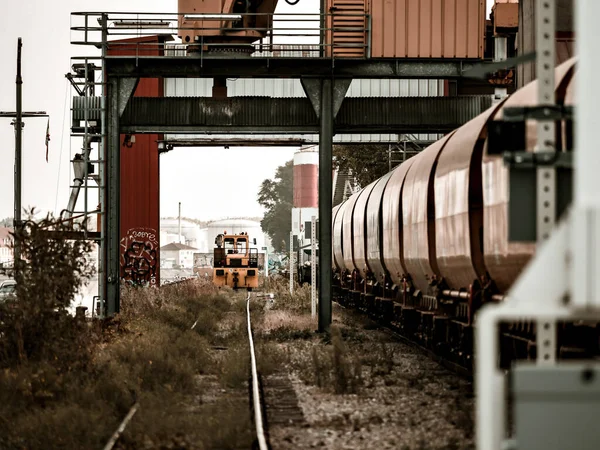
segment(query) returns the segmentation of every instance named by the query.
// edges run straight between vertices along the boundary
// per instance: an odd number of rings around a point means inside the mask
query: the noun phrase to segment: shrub
[[[87,282],[94,272],[94,268],[88,256],[94,244],[82,239],[67,239],[70,232],[83,231],[81,227],[56,220],[49,215],[39,222],[31,220],[35,211],[31,210],[29,219],[24,221],[13,233],[13,240],[20,243],[21,251],[21,259],[15,261],[16,299],[3,302],[0,307],[0,367],[6,367],[31,360],[51,359],[64,370],[72,370],[81,362],[91,338],[87,332],[85,325],[70,315],[67,310],[79,288]]]

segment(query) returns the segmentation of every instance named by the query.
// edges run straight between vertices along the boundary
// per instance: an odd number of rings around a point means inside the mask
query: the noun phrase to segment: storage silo
[[[292,220],[292,232],[298,239],[300,246],[310,245],[310,225],[312,216],[318,217],[318,186],[319,154],[317,146],[312,146],[303,148],[294,154],[293,163],[293,197]]]

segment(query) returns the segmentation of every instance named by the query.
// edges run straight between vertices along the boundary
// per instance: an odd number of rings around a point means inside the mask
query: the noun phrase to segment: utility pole
[[[19,36],[17,47],[17,64],[16,87],[16,108],[15,131],[15,157],[14,190],[14,230],[15,234],[13,262],[14,274],[15,280],[17,275],[18,263],[20,260],[21,248],[20,237],[16,230],[20,230],[21,222],[21,170],[22,148],[22,130],[23,126],[22,119],[22,85],[23,83],[21,71],[21,58],[22,38]]]
[[[16,112],[0,112],[0,117],[15,118],[11,124],[15,129],[15,154],[14,177],[14,214],[13,223],[15,234],[21,225],[21,206],[22,152],[22,144],[23,118],[28,117],[49,117],[45,112],[22,112],[22,85],[21,60],[22,38],[20,36],[17,43],[17,62],[16,85]],[[13,268],[13,276],[16,278],[17,268],[21,253],[21,244],[18,234],[16,234],[14,245]]]

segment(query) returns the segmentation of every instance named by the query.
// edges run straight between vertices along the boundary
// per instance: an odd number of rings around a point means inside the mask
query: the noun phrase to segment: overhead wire
[[[65,98],[63,108],[63,117],[61,134],[60,145],[59,164],[57,177],[56,194],[55,200],[54,213],[57,214],[58,199],[59,195],[60,177],[62,161],[63,148],[64,136],[64,132],[67,110],[67,105],[69,97],[69,82],[65,78]]]

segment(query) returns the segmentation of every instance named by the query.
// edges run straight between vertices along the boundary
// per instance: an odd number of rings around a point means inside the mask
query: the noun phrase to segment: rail
[[[248,333],[251,362],[252,384],[252,392],[254,416],[257,438],[260,450],[268,450],[262,417],[262,414],[258,381],[258,377],[252,332],[250,313],[250,294],[249,292],[246,300],[247,304],[247,317]]]
[[[258,13],[214,14],[110,12],[72,12],[71,17],[71,45],[89,45],[111,50],[111,57],[134,54],[136,58],[186,56],[193,53],[197,57],[223,57],[223,51],[245,47],[245,51],[254,57],[271,58],[277,57],[338,58],[370,58],[371,20],[369,13],[338,11],[324,14],[312,13]],[[132,40],[132,38],[154,37],[159,39]]]

